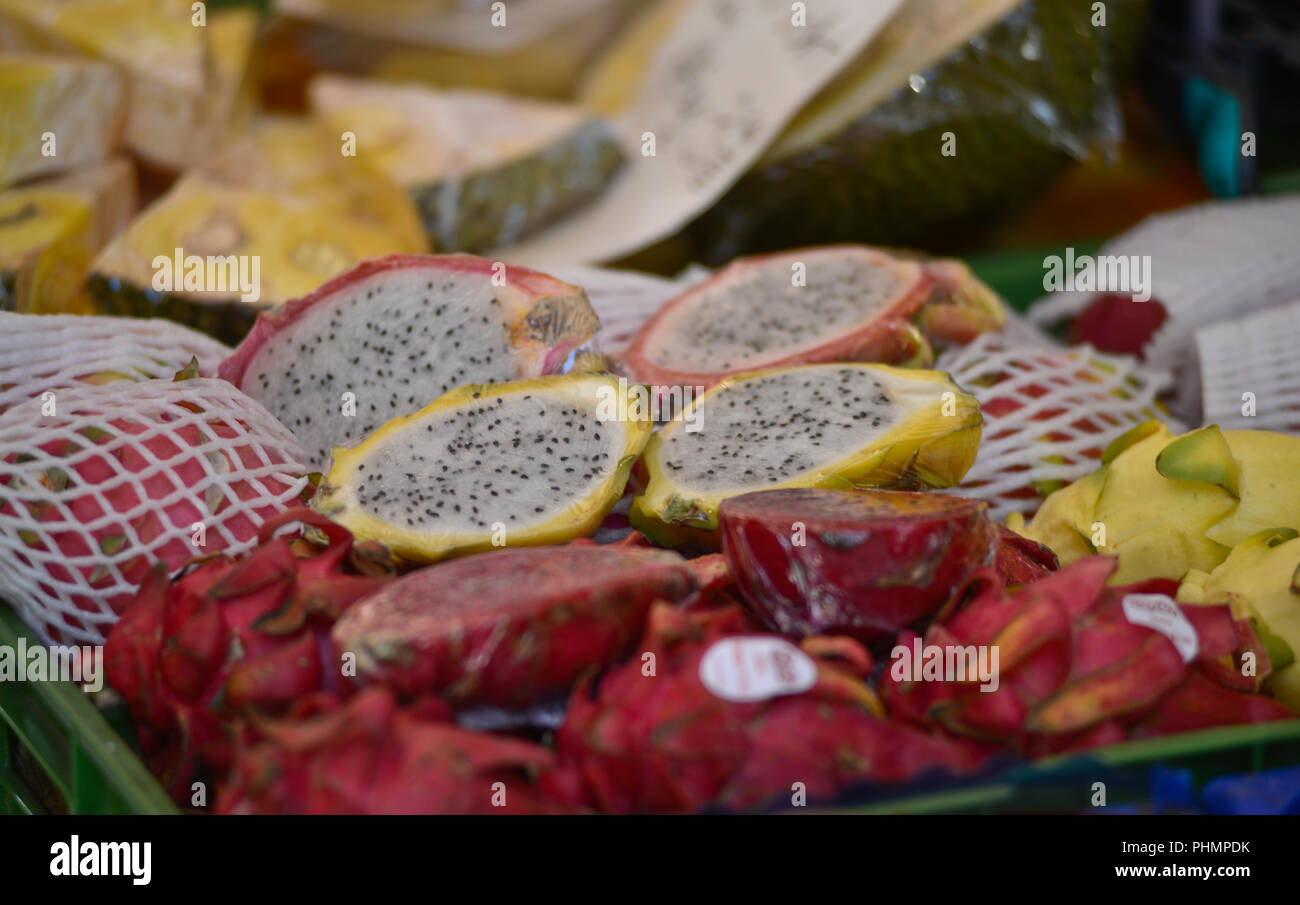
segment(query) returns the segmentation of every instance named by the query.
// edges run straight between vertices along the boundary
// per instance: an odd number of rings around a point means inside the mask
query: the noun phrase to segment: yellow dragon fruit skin
[[[1223,562],[1210,572],[1192,570],[1180,586],[1177,597],[1180,602],[1214,604],[1227,600],[1235,606],[1244,606],[1255,619],[1257,628],[1268,650],[1273,672],[1268,678],[1265,690],[1300,714],[1300,665],[1296,661],[1296,653],[1300,651],[1300,536],[1295,529],[1281,528],[1261,532],[1238,544]]]
[[[1232,547],[1261,530],[1276,526],[1300,529],[1300,475],[1291,464],[1300,459],[1300,438],[1262,431],[1221,431],[1214,425],[1176,438],[1163,423],[1153,422],[1132,431],[1134,439],[1106,459],[1099,470],[1050,495],[1028,526],[1020,519],[1012,519],[1008,526],[1053,549],[1065,564],[1095,552],[1119,556],[1120,566],[1110,583],[1121,584],[1159,577],[1181,580],[1192,568],[1208,573],[1225,560]]]

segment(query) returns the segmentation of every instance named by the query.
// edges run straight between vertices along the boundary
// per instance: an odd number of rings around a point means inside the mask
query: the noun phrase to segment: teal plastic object
[[[1196,136],[1198,164],[1202,176],[1213,193],[1219,197],[1231,198],[1240,196],[1242,189],[1242,118],[1240,105],[1235,96],[1200,77],[1190,77],[1183,83],[1183,113],[1188,129]]]

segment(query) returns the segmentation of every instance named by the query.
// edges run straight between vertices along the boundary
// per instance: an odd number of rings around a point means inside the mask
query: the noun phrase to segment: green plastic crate
[[[1250,773],[1300,764],[1300,719],[1268,723],[1223,727],[1119,744],[1078,754],[1046,758],[1010,768],[988,781],[957,785],[937,792],[898,796],[840,810],[873,814],[1030,813],[1105,812],[1105,808],[1092,806],[1093,782],[1105,782],[1107,807],[1147,800],[1151,790],[1151,767],[1190,770],[1197,789],[1217,776]]]
[[[178,813],[178,809],[141,762],[119,731],[115,730],[78,685],[65,682],[0,682],[0,814],[63,812],[81,814],[104,813]],[[39,643],[7,604],[0,606],[0,645],[16,646],[21,636],[31,645]]]

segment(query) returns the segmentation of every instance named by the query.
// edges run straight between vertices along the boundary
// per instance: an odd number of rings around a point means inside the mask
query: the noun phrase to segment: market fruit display
[[[555,771],[555,754],[545,747],[519,739],[466,730],[437,718],[418,704],[402,708],[384,688],[372,688],[344,702],[321,695],[307,700],[293,718],[257,720],[254,741],[244,744],[235,755],[229,781],[220,788],[215,811],[220,814],[522,814],[563,813],[571,809],[570,797],[538,782]]]
[[[1272,669],[1264,689],[1300,714],[1300,663],[1296,660],[1300,647],[1300,541],[1294,528],[1280,528],[1261,532],[1246,539],[1234,547],[1225,560],[1208,573],[1191,569],[1178,588],[1177,597],[1181,603],[1210,604],[1228,603],[1245,610],[1253,620],[1267,654]]]
[[[959,482],[973,460],[979,443],[981,420],[977,404],[943,373],[849,363],[806,366],[749,373],[729,378],[697,399],[650,439],[644,457],[649,482],[630,510],[632,524],[661,543],[683,542],[717,529],[717,506],[723,499],[753,490],[792,487],[947,487]]]
[[[223,379],[194,377],[72,385],[11,406],[0,418],[0,551],[0,591],[45,640],[100,642],[156,562],[176,570],[197,554],[240,553],[254,545],[260,525],[296,501],[308,486],[298,441],[270,413]]]
[[[413,414],[393,419],[353,449],[335,448],[333,464],[312,505],[365,539],[380,540],[402,561],[417,563],[500,547],[563,542],[592,533],[623,494],[631,469],[650,435],[651,423],[625,385],[605,375],[565,375],[499,384],[460,386]]]
[[[0,186],[76,168],[92,166],[107,159],[118,145],[125,122],[126,92],[122,79],[112,67],[94,61],[51,55],[0,52],[0,120],[5,123],[5,139],[0,144]],[[6,49],[0,39],[0,51]]]
[[[246,557],[213,556],[197,562],[172,581],[161,564],[152,568],[105,642],[105,678],[126,699],[153,770],[175,794],[188,795],[188,783],[200,770],[226,767],[237,732],[236,719],[250,709],[265,713],[281,713],[307,694],[321,690],[343,691],[342,672],[327,646],[328,628],[355,601],[379,590],[392,576],[385,550],[374,545],[355,545],[348,531],[307,509],[288,509],[263,523],[257,531],[258,546]],[[281,529],[299,526],[293,537],[276,535]]]
[[[1006,318],[999,298],[958,262],[918,260],[867,247],[848,245],[790,251],[733,261],[710,278],[665,303],[639,331],[619,358],[630,376],[646,384],[710,388],[732,373],[816,363],[856,361],[929,364],[932,360],[931,341],[968,341],[983,332],[999,328]]]
[[[136,209],[136,170],[126,158],[112,158],[104,163],[0,191],[0,310],[47,314],[64,313],[88,314],[93,308],[84,285],[93,256],[123,228]]]
[[[1032,755],[1079,750],[1120,741],[1222,725],[1270,721],[1290,717],[1287,707],[1253,692],[1257,679],[1268,675],[1269,661],[1255,632],[1226,606],[1179,606],[1172,598],[1178,583],[1163,578],[1107,587],[1117,563],[1110,557],[1086,557],[1010,594],[993,578],[974,588],[973,598],[944,621],[933,623],[922,636],[908,630],[899,635],[895,651],[938,649],[940,665],[947,651],[997,651],[996,681],[981,685],[982,676],[936,674],[921,680],[925,673],[907,669],[901,657],[889,665],[881,694],[893,717]],[[1129,614],[1134,600],[1150,605],[1152,597],[1163,615],[1162,631]],[[1242,663],[1254,662],[1256,673],[1247,677]]]
[[[393,253],[421,253],[429,250],[415,210],[407,194],[386,179],[338,153],[337,139],[308,118],[269,116],[253,121],[246,133],[224,145],[187,172],[100,252],[93,263],[87,286],[98,311],[108,314],[166,317],[201,329],[226,342],[237,343],[250,329],[259,312],[306,294],[364,259]],[[246,292],[242,277],[255,284]],[[171,265],[162,271],[159,257]],[[232,264],[245,269],[235,274]]]
[[[719,508],[719,529],[728,566],[748,607],[771,629],[797,638],[812,634],[849,635],[865,642],[880,640],[937,612],[976,570],[993,562],[998,535],[983,502],[944,495],[896,491],[799,488],[756,492],[724,499]]]
[[[351,609],[335,626],[331,637],[338,654],[355,656],[358,681],[382,684],[408,696],[434,690],[456,706],[484,703],[516,708],[565,691],[591,666],[615,662],[640,635],[648,609],[654,601],[680,602],[696,589],[695,575],[674,552],[639,547],[582,544],[484,553],[425,568],[404,576]]]
[[[543,274],[467,255],[410,256],[394,255],[368,260],[271,314],[262,316],[222,369],[220,374],[266,406],[300,437],[314,467],[324,470],[329,465],[331,449],[365,438],[390,419],[416,412],[444,394],[468,384],[492,383],[559,373],[570,364],[570,357],[590,340],[599,324],[583,290]],[[310,370],[299,366],[303,356],[310,354]],[[344,394],[353,394],[350,414]]]
[[[170,321],[155,319],[126,320],[108,317],[61,315],[31,316],[0,311],[0,414],[15,404],[82,383],[98,385],[114,382],[169,378],[192,365],[199,376],[215,376],[218,366],[231,350],[210,337]]]
[[[578,210],[598,196],[622,164],[622,154],[610,123],[576,106],[478,91],[436,89],[411,83],[392,83],[325,75],[314,80],[309,89],[313,113],[334,132],[356,135],[358,158],[410,192],[434,248],[448,252],[480,252],[512,244]]]
[[[949,775],[972,771],[984,758],[980,748],[885,719],[874,693],[861,676],[870,671],[871,655],[852,639],[806,639],[800,648],[779,636],[757,633],[736,606],[694,615],[657,603],[649,616],[642,656],[576,688],[556,741],[561,763],[579,774],[584,798],[597,810],[610,813],[651,812],[686,813],[712,808],[746,810],[792,804],[796,784],[802,784],[807,802],[826,801],[853,784],[900,782],[928,771]],[[733,674],[704,661],[718,658],[739,661]],[[647,655],[653,655],[653,671],[647,672]]]
[[[1215,424],[1175,437],[1164,424],[1154,420],[1131,429],[1109,445],[1097,471],[1050,495],[1027,526],[1021,518],[1008,522],[1012,528],[1052,548],[1065,564],[1098,552],[1119,556],[1116,584],[1157,577],[1181,580],[1193,568],[1207,573],[1224,561],[1232,547],[1258,532],[1276,528],[1300,528],[1300,494],[1296,490],[1293,464],[1300,455],[1300,438],[1266,431],[1221,431]]]

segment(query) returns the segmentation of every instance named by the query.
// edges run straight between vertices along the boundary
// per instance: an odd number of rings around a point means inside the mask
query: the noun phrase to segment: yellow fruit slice
[[[975,459],[983,423],[975,398],[963,392],[946,373],[853,363],[816,365],[754,372],[730,378],[697,399],[651,439],[644,458],[650,480],[644,493],[634,501],[630,516],[634,525],[665,543],[684,541],[692,531],[713,531],[717,525],[717,507],[724,498],[751,491],[787,487],[947,487],[958,483]]]
[[[126,89],[117,72],[105,64],[75,58],[48,55],[0,54],[0,175],[0,185],[81,167],[89,167],[107,158],[120,141],[126,111]]]
[[[420,563],[500,547],[560,543],[592,533],[622,494],[631,468],[649,438],[651,423],[626,383],[610,376],[572,375],[457,388],[412,415],[391,420],[354,448],[335,448],[333,464],[312,505],[362,538],[380,541],[404,562]]]
[[[122,157],[94,167],[0,192],[0,308],[27,313],[89,313],[92,307],[83,287],[92,257],[109,238],[121,229],[135,208],[136,196],[133,165]]]

